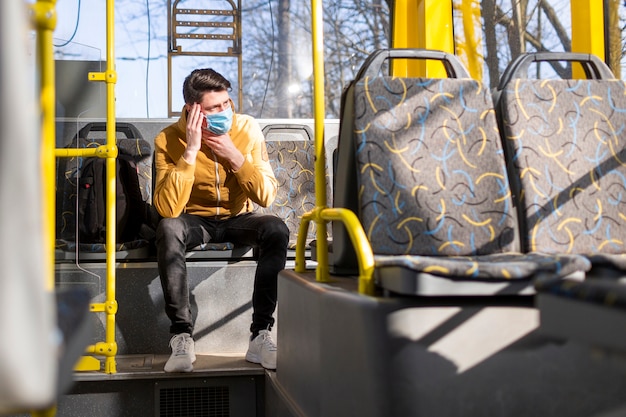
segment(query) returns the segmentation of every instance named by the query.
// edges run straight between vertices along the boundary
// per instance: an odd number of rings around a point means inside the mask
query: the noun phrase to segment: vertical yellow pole
[[[106,314],[106,341],[107,349],[105,363],[105,373],[116,373],[116,365],[115,356],[117,352],[117,347],[115,339],[115,316],[117,312],[115,263],[116,223],[116,163],[117,151],[114,156],[109,155],[106,166],[107,180],[107,199],[106,262],[107,274],[105,316]],[[115,86],[117,79],[117,74],[115,70],[114,39],[114,0],[107,0],[106,7],[106,21],[107,43],[106,47],[107,61],[105,82],[107,87],[107,128],[106,137],[108,148],[116,147],[115,92]]]
[[[392,41],[391,48],[421,48],[425,33],[424,22],[419,16],[423,16],[423,1],[403,0],[396,0],[394,4],[393,13]],[[426,62],[419,60],[410,60],[399,59],[391,61],[391,69],[392,75],[401,77],[418,76],[423,76],[426,72]]]
[[[115,70],[114,41],[114,0],[106,0],[106,51],[107,59],[105,73],[89,73],[89,81],[100,81],[106,83],[106,97],[107,101],[106,122],[106,222],[106,298],[104,304],[96,304],[91,306],[92,312],[103,312],[105,316],[105,342],[97,344],[90,348],[90,352],[105,356],[105,373],[116,373],[116,364],[115,357],[117,353],[117,345],[115,339],[115,318],[118,308],[116,297],[116,271],[115,267],[116,231],[116,160],[117,156],[115,108],[115,85],[117,81],[117,74]]]
[[[315,164],[315,186],[317,213],[315,220],[317,224],[317,257],[316,280],[324,282],[329,280],[327,235],[326,230],[326,222],[320,217],[320,210],[326,207],[327,202],[326,189],[324,131],[325,114],[324,81],[323,40],[323,17],[321,0],[312,0],[312,27],[314,84],[314,110],[315,144],[316,159]],[[301,263],[305,261],[301,259],[297,262]]]
[[[54,263],[55,233],[55,178],[56,162],[55,155],[55,73],[52,36],[57,22],[56,17],[55,0],[39,0],[33,6],[33,15],[37,31],[37,50],[40,72],[40,103],[42,111],[42,140],[41,153],[43,205],[44,246],[45,282],[47,287],[51,292],[54,288]]]
[[[603,2],[600,0],[571,0],[572,40],[572,52],[589,53],[598,56],[601,60],[605,60],[604,27],[604,17]],[[576,78],[586,78],[580,64],[573,67],[573,76]]]
[[[443,51],[454,54],[454,40],[452,16],[452,0],[397,0],[394,7],[392,48],[423,48]],[[417,60],[403,60],[399,59],[392,61],[392,75],[406,77],[415,76],[446,77],[445,69],[440,63]]]
[[[466,64],[471,77],[478,80],[482,80],[483,57],[482,48],[482,30],[475,30],[480,27],[481,15],[480,3],[476,0],[461,0],[460,8],[463,24],[463,38],[461,42],[457,42],[457,54]]]

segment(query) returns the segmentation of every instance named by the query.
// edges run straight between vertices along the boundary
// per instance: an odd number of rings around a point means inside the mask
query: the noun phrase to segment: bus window
[[[623,1],[613,0],[596,1],[580,0],[453,0],[455,44],[455,52],[468,68],[472,77],[483,81],[494,89],[504,69],[510,62],[522,53],[544,51],[593,53],[607,62],[618,78],[623,78],[624,64],[623,29],[626,18],[626,6]],[[543,63],[535,67],[536,75],[542,78],[565,78],[578,75],[581,68],[562,64]]]
[[[158,118],[171,117],[183,107],[181,85],[185,74],[198,67],[213,67],[232,81],[232,95],[238,110],[260,118],[312,118],[312,67],[310,2],[306,0],[248,0],[240,2],[228,0],[171,0],[167,2],[150,2],[150,6],[131,0],[115,0],[115,67],[118,74],[116,89],[116,116],[122,118]],[[364,60],[374,49],[389,47],[389,6],[386,1],[334,0],[324,3],[325,58],[327,118],[339,117],[340,96],[345,84],[352,79]],[[57,6],[58,22],[54,34],[56,60],[87,61],[97,63],[106,60],[105,2],[97,2],[86,7],[84,2],[59,2]],[[240,40],[233,13],[241,7]],[[84,108],[101,108],[84,101],[95,100],[93,96],[83,98]],[[70,78],[87,80],[88,69]],[[181,13],[171,13],[175,6]],[[241,57],[241,78],[238,68]],[[241,84],[242,96],[237,95]]]

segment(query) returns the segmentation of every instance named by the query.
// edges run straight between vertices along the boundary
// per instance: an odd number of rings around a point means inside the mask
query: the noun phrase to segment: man
[[[156,240],[158,267],[165,300],[165,309],[171,323],[170,331],[173,335],[170,341],[172,353],[164,368],[166,372],[192,372],[195,358],[192,315],[190,307],[185,251],[202,243],[227,241],[251,246],[257,248],[258,258],[252,301],[253,309],[250,340],[246,359],[270,369],[276,369],[276,346],[270,335],[277,298],[277,273],[285,267],[289,230],[283,221],[276,216],[253,213],[253,202],[263,206],[271,204],[277,194],[277,183],[269,163],[263,135],[258,124],[252,117],[234,113],[229,93],[232,84],[213,69],[196,69],[186,78],[183,85],[184,107],[178,121],[162,130],[155,139],[156,184],[152,202],[162,217],[157,228]]]

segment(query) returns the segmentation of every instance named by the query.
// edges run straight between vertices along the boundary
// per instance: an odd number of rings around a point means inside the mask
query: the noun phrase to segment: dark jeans
[[[283,221],[276,216],[253,213],[247,213],[229,219],[219,220],[186,214],[182,214],[176,218],[162,218],[157,228],[156,239],[158,267],[165,300],[165,311],[171,321],[170,333],[177,334],[185,332],[193,334],[193,322],[189,298],[189,287],[186,268],[186,251],[202,243],[215,242],[230,242],[250,246],[257,250],[258,260],[255,276],[252,301],[253,309],[251,332],[255,333],[263,329],[271,328],[274,323],[273,315],[277,302],[277,274],[285,267],[287,247],[289,239],[289,230]]]

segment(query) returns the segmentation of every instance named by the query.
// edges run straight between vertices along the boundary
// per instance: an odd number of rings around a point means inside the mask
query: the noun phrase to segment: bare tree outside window
[[[309,118],[313,116],[312,94],[311,10],[308,0],[247,0],[242,2],[243,101],[236,104],[241,111],[263,118]],[[472,3],[477,11],[472,17],[472,33],[482,34],[480,44],[464,43],[462,28],[456,26],[468,21],[455,16],[455,39],[458,54],[464,59],[471,54],[481,69],[480,77],[493,88],[506,66],[522,51],[571,51],[570,0],[451,0],[458,15],[460,4]],[[167,117],[168,40],[167,3],[161,0],[115,0],[116,68],[118,75],[116,110],[119,117]],[[339,118],[341,94],[347,83],[353,78],[367,56],[377,49],[390,47],[390,4],[383,0],[324,0],[324,21],[326,118]],[[58,2],[59,21],[55,33],[55,58],[62,60],[105,61],[106,42],[104,2],[81,2],[68,2]],[[613,71],[619,75],[624,67],[626,8],[622,0],[608,0],[606,10],[609,20],[610,45],[608,58]],[[214,67],[225,74],[232,82],[237,83],[237,66],[232,62],[214,57],[193,57],[176,64],[171,75],[180,84],[190,69],[197,67]],[[569,74],[572,68],[557,63],[551,68],[546,64],[540,69],[558,76]],[[180,108],[182,101],[179,85],[174,85],[172,95],[178,102],[172,107]],[[193,4],[208,4],[202,0],[184,0]],[[210,0],[211,4],[226,0]]]

